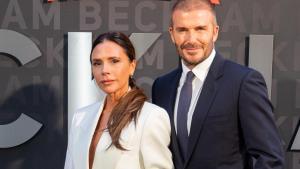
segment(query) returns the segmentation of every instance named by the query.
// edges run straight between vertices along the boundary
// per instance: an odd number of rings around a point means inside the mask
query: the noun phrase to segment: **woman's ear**
[[[131,61],[130,66],[130,75],[132,76],[134,73],[136,66],[137,62],[136,59],[135,59]]]

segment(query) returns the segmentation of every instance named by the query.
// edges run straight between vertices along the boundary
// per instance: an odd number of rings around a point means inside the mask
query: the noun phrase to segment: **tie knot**
[[[195,76],[193,72],[191,71],[189,71],[186,76],[185,83],[192,83],[193,80]]]

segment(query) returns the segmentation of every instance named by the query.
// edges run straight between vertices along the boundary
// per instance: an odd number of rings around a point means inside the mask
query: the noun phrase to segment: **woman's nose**
[[[108,74],[110,72],[110,68],[109,64],[105,63],[103,63],[102,68],[102,74]]]

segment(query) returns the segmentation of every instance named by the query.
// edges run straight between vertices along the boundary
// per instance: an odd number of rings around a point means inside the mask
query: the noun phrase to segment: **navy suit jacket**
[[[183,161],[178,146],[174,124],[174,118],[173,114],[178,84],[182,71],[181,67],[163,76],[156,79],[152,88],[152,102],[166,109],[169,114],[171,121],[171,143],[170,148],[173,154],[173,161],[176,169],[283,169],[284,158],[281,141],[274,121],[273,108],[268,98],[266,86],[265,82],[261,74],[254,70],[240,65],[225,59],[217,53],[212,63],[205,81],[194,112],[191,125],[188,148],[188,156],[186,161]]]

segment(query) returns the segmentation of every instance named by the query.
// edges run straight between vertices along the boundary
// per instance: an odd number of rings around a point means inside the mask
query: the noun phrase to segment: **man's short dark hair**
[[[173,16],[172,18],[174,11],[178,10],[189,11],[195,9],[209,9],[207,10],[211,11],[215,18],[216,18],[215,5],[210,2],[210,0],[177,0],[173,6],[172,9],[171,13],[171,17],[170,26],[174,25],[173,24],[173,20],[172,22]]]

